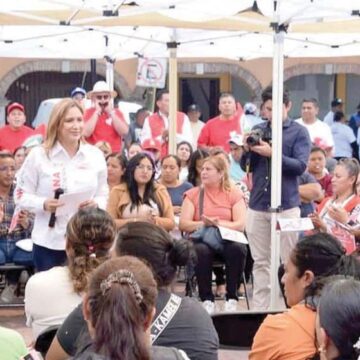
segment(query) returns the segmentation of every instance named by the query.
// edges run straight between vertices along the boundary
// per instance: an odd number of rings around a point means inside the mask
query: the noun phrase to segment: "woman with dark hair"
[[[193,187],[189,182],[185,181],[181,181],[179,178],[181,163],[180,159],[175,155],[166,155],[161,161],[161,174],[160,183],[166,187],[171,199],[175,216],[176,215],[180,215],[181,207],[183,199],[183,194],[188,190]]]
[[[156,282],[149,267],[140,260],[131,256],[123,256],[106,262],[97,268],[90,278],[89,287],[83,302],[83,312],[88,325],[89,332],[92,338],[92,344],[73,358],[79,360],[143,360],[188,359],[185,354],[173,348],[151,347],[148,330],[150,326],[154,315],[157,292]]]
[[[356,248],[355,241],[355,237],[351,232],[351,228],[358,222],[358,218],[360,214],[360,196],[357,195],[356,185],[360,169],[357,159],[341,159],[336,166],[332,178],[333,196],[325,198],[318,207],[316,213],[309,215],[314,225],[318,231],[330,233],[338,238],[348,253],[353,252]]]
[[[134,142],[130,144],[128,149],[127,152],[127,157],[129,161],[132,157],[133,157],[139,153],[141,153],[143,150],[140,144],[136,142]]]
[[[169,194],[164,186],[154,181],[155,171],[154,163],[150,155],[145,153],[139,153],[132,158],[129,162],[124,175],[124,183],[114,187],[111,191],[108,203],[108,211],[115,220],[118,228],[123,227],[127,222],[145,221],[153,223],[160,226],[169,231],[174,228],[174,215]]]
[[[127,160],[124,155],[123,155],[119,153],[114,153],[110,154],[106,157],[108,180],[109,189],[111,190],[114,186],[121,184],[123,181],[123,176],[126,169],[127,164]]]
[[[355,360],[359,358],[360,350],[360,280],[351,279],[340,279],[326,285],[322,291],[322,297],[318,309],[316,329],[317,337],[317,342],[319,346],[320,360]]]
[[[209,158],[209,152],[205,150],[199,149],[198,149],[191,155],[189,165],[188,183],[189,182],[194,186],[198,186],[201,184],[201,180],[200,175],[202,167],[203,162],[208,156]]]
[[[297,243],[285,265],[285,273],[282,278],[285,290],[285,296],[290,310],[281,314],[267,316],[255,335],[249,359],[254,360],[283,360],[298,360],[312,358],[316,352],[315,341],[315,327],[316,309],[319,293],[315,280],[324,277],[334,275],[346,275],[360,278],[360,263],[354,255],[346,255],[345,251],[340,242],[330,234],[324,233],[318,233],[303,238]]]
[[[190,159],[193,152],[192,145],[187,141],[182,141],[177,144],[177,153],[176,153],[181,162],[180,171],[179,177],[181,181],[185,181],[188,178],[189,168]]]
[[[16,172],[20,169],[25,159],[26,155],[26,147],[22,146],[21,146],[17,148],[16,148],[13,153],[15,162],[15,166]]]
[[[51,325],[60,325],[71,311],[81,302],[83,294],[87,287],[89,274],[102,262],[109,258],[109,251],[114,241],[116,230],[115,224],[111,217],[103,210],[96,208],[80,209],[68,222],[66,232],[66,250],[68,262],[68,266],[58,266],[46,271],[37,273],[29,279],[25,289],[25,310],[27,318],[27,325],[32,327],[34,340],[43,331]]]
[[[192,244],[185,240],[173,240],[167,232],[161,228],[149,223],[140,222],[126,224],[119,231],[115,247],[116,256],[130,255],[138,257],[151,266],[157,283],[158,293],[156,304],[156,312],[152,326],[150,330],[153,345],[164,346],[172,346],[184,350],[192,360],[216,360],[218,356],[217,351],[219,344],[217,334],[211,319],[196,299],[186,297],[181,298],[171,292],[171,286],[175,278],[179,266],[185,266],[192,255]],[[47,356],[47,360],[63,360],[76,353],[77,349],[85,344],[88,339],[80,339],[79,335],[86,326],[80,305],[69,316],[59,330]],[[158,328],[163,328],[159,333]]]

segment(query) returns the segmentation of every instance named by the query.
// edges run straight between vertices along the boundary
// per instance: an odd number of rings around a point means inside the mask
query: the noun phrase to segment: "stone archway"
[[[8,100],[5,95],[10,87],[16,80],[22,76],[32,72],[61,72],[62,68],[63,60],[29,60],[18,65],[13,68],[0,79],[0,126],[4,124],[5,120],[5,108],[9,101]],[[114,74],[114,87],[122,94],[122,98],[126,100],[130,98],[132,92],[126,80],[115,71]],[[69,72],[83,72],[85,71],[90,72],[90,66],[89,62],[64,60],[64,61],[68,62],[68,68]],[[97,73],[105,78],[106,74],[106,65],[101,63],[97,65]]]
[[[22,63],[10,70],[0,81],[0,102],[6,100],[5,95],[12,83],[25,74],[38,71],[44,72],[49,71],[61,72],[63,60],[31,60]],[[128,99],[132,92],[129,87],[128,84],[124,78],[116,72],[114,72],[114,83],[116,88],[121,90],[121,94],[124,99]],[[69,62],[69,72],[77,72],[90,71],[90,64],[83,61],[75,61],[65,60]],[[105,77],[106,71],[106,66],[103,64],[97,64],[97,73]]]
[[[228,73],[239,78],[245,82],[253,92],[257,100],[261,98],[262,87],[260,82],[252,73],[247,70],[236,64],[218,63],[204,63],[204,74],[213,74]],[[199,62],[188,62],[184,63],[180,63],[178,66],[178,71],[181,73],[196,74],[196,64]]]
[[[309,64],[298,64],[285,69],[284,72],[284,81],[296,76],[311,74],[350,74],[348,73],[360,75],[360,64],[351,63],[353,64],[345,63],[331,64],[327,63],[315,64],[307,63]]]

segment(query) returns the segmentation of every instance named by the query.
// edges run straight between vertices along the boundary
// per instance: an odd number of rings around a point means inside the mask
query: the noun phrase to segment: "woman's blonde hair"
[[[46,138],[43,145],[47,153],[53,148],[55,144],[58,139],[58,134],[60,126],[63,124],[66,115],[69,110],[74,107],[78,108],[82,115],[84,111],[80,105],[77,102],[70,98],[65,98],[55,105],[51,113],[49,122],[47,128]]]
[[[223,177],[221,179],[221,186],[224,191],[230,191],[231,189],[231,184],[229,174],[229,167],[226,162],[224,158],[222,156],[214,155],[216,156],[211,156],[205,159],[203,165],[208,162],[209,162],[215,167],[218,172],[222,172],[223,173]]]

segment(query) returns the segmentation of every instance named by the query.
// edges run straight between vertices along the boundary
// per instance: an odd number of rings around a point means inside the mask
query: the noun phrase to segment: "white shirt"
[[[46,271],[39,272],[32,276],[26,284],[25,293],[25,311],[27,320],[26,323],[28,327],[32,327],[33,333],[33,338],[36,339],[40,333],[50,326],[62,324],[65,319],[76,306],[82,302],[82,296],[74,292],[73,286],[68,267],[54,267]]]
[[[244,114],[240,117],[241,129],[243,133],[247,133],[251,131],[254,126],[265,122],[264,121],[261,117],[255,115],[249,114],[246,115]]]
[[[321,140],[322,145],[323,144],[327,146],[325,147],[333,147],[334,145],[334,141],[331,129],[329,125],[325,123],[318,119],[313,123],[312,124],[308,124],[304,122],[302,118],[301,118],[294,120],[298,123],[307,128],[308,131],[310,136],[311,142],[316,144],[319,145],[317,139]]]
[[[184,116],[184,120],[181,133],[176,132],[176,143],[178,143],[182,141],[186,141],[190,143],[191,144],[193,144],[193,135],[191,127],[189,118],[185,113]],[[151,129],[149,125],[149,117],[147,117],[144,122],[144,123],[141,134],[141,142],[142,142],[146,139],[152,138],[152,134]],[[167,130],[169,126],[169,121],[168,117],[160,112],[159,113],[159,114],[162,118],[164,122],[165,129]],[[162,138],[161,133],[156,139],[162,142]]]
[[[195,121],[197,122],[191,122],[190,120],[190,123],[192,131],[193,139],[193,150],[195,151],[197,148],[197,141],[201,131],[205,124],[200,120]]]
[[[335,122],[331,128],[334,139],[335,144],[334,153],[334,157],[352,157],[353,150],[350,144],[356,141],[356,139],[352,129],[348,126],[344,124],[339,122]]]
[[[187,181],[189,172],[188,166],[184,167],[181,167],[181,169],[179,175],[179,180],[182,182]]]
[[[334,113],[333,111],[329,111],[324,118],[323,122],[330,126],[333,124],[334,124]]]
[[[39,146],[33,149],[27,157],[23,165],[20,173],[15,191],[15,202],[21,208],[27,209],[35,213],[34,227],[32,233],[32,239],[35,244],[54,250],[65,250],[65,233],[67,222],[73,214],[68,214],[64,216],[57,216],[55,225],[52,229],[48,225],[51,214],[43,209],[45,200],[49,198],[54,198],[54,191],[59,187],[63,189],[65,193],[73,193],[81,191],[88,190],[89,198],[97,202],[99,207],[105,209],[108,197],[107,172],[106,163],[102,152],[94,146],[87,144],[81,144],[78,151],[75,156],[71,158],[63,147],[57,142],[47,155],[43,146]]]

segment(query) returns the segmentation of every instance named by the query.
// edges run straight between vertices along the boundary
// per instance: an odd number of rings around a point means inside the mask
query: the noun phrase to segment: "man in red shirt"
[[[241,134],[241,128],[240,121],[243,111],[240,104],[236,104],[234,96],[230,93],[222,93],[219,99],[219,107],[220,115],[207,121],[207,122],[201,131],[198,140],[198,148],[203,148],[222,147],[226,152],[230,152],[229,139],[236,134]]]
[[[7,122],[9,123],[0,129],[0,150],[7,150],[13,153],[15,149],[21,146],[27,138],[34,134],[34,130],[24,125],[26,120],[25,111],[24,107],[21,103],[14,102],[7,107]]]
[[[141,141],[143,142],[148,139],[152,139],[160,141],[162,146],[161,153],[161,157],[168,155],[169,121],[169,92],[166,90],[162,90],[157,93],[156,102],[156,112],[145,119],[141,135]],[[176,115],[176,143],[186,140],[191,144],[193,139],[190,121],[187,115],[178,111]]]
[[[127,134],[128,130],[128,126],[122,113],[119,109],[114,109],[112,99],[117,95],[116,91],[110,91],[107,83],[103,81],[98,81],[94,86],[92,91],[87,94],[88,98],[90,98],[92,102],[92,107],[86,110],[84,116],[85,125],[84,126],[84,135],[87,141],[91,144],[95,144],[100,141],[105,141],[110,144],[113,152],[120,152],[122,143],[121,137]]]

